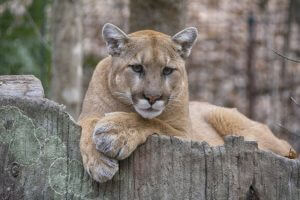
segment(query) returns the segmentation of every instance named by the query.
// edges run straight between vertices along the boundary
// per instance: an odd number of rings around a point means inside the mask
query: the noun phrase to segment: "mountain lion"
[[[189,56],[191,49],[197,38],[197,29],[192,27],[183,30],[171,37],[162,33],[149,30],[135,32],[127,35],[117,27],[109,23],[104,25],[102,32],[110,56],[106,57],[97,65],[84,100],[82,111],[78,122],[82,127],[80,146],[84,167],[93,179],[99,182],[104,182],[111,179],[118,170],[118,161],[127,158],[138,146],[146,141],[147,137],[154,133],[162,134],[200,141],[207,141],[211,146],[222,145],[224,136],[229,135],[244,136],[245,140],[256,140],[260,149],[272,151],[280,155],[293,157],[295,153],[291,150],[292,148],[287,142],[276,138],[267,126],[249,119],[235,109],[225,108],[202,102],[189,102],[188,83],[184,60]]]

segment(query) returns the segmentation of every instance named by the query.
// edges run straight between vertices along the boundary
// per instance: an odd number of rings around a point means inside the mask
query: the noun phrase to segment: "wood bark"
[[[140,30],[146,29],[154,30],[165,33],[171,35],[175,34],[184,28],[185,28],[185,24],[187,15],[187,1],[177,0],[154,0],[150,1],[140,0],[130,0],[130,11],[129,26],[130,32],[134,32]]]
[[[245,142],[242,137],[226,137],[224,146],[211,147],[205,142],[198,142],[180,139],[172,137],[154,135],[148,138],[147,142],[139,147],[129,158],[121,161],[119,173],[109,182],[101,184],[92,181],[83,169],[79,148],[80,128],[70,117],[63,107],[52,101],[42,98],[36,98],[4,96],[0,96],[0,199],[101,199],[105,200],[126,199],[163,199],[231,199],[296,200],[300,199],[300,161],[287,159],[269,152],[258,150],[256,142]]]
[[[52,28],[53,50],[53,59],[51,87],[51,98],[59,103],[64,104],[71,115],[76,118],[79,114],[81,104],[82,88],[82,64],[83,60],[82,45],[82,37],[81,0],[54,0],[52,11]]]

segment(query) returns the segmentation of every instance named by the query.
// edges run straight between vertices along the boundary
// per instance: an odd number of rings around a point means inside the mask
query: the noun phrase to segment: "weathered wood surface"
[[[99,199],[103,200],[128,199],[152,200],[169,199],[229,199],[300,200],[300,161],[287,159],[274,154],[258,150],[256,142],[245,142],[239,137],[228,137],[224,146],[213,148],[204,143],[181,140],[176,138],[156,135],[150,137],[145,144],[141,145],[128,159],[121,161],[119,173],[111,181],[104,184],[99,184],[91,180],[83,170],[79,148],[80,129],[65,111],[63,107],[47,99],[39,98],[0,97],[0,199],[52,199]]]
[[[5,76],[0,76],[0,96],[8,96],[25,97],[23,96],[34,98],[40,98],[44,97],[44,91],[41,83],[40,80],[35,77],[31,75],[3,75]]]

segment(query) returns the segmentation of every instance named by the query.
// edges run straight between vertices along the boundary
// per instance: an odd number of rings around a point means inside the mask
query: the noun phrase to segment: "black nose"
[[[161,99],[162,96],[160,95],[151,95],[143,94],[143,97],[147,100],[149,100],[147,101],[151,104],[149,105],[153,105],[157,100]]]

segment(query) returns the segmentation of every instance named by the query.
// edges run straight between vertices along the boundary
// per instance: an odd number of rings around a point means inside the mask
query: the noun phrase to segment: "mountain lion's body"
[[[118,169],[118,160],[128,157],[136,147],[146,141],[147,137],[154,133],[170,135],[200,141],[205,141],[212,145],[222,145],[224,136],[229,135],[239,135],[244,136],[246,140],[256,140],[260,149],[269,150],[286,157],[290,154],[291,146],[285,141],[276,138],[267,126],[251,120],[247,118],[235,109],[224,108],[201,102],[188,102],[188,82],[184,63],[184,59],[189,55],[191,48],[197,37],[197,31],[193,28],[186,29],[171,37],[158,32],[150,31],[141,31],[127,35],[111,24],[107,24],[103,29],[103,37],[107,43],[110,56],[101,61],[96,68],[85,97],[79,122],[82,127],[82,133],[80,145],[84,165],[89,174],[97,181],[102,182],[111,179]]]

